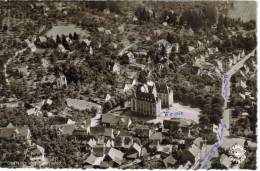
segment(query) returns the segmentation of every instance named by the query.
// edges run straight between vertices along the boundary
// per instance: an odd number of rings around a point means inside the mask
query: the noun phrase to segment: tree
[[[217,11],[215,7],[213,6],[209,6],[205,8],[204,9],[204,15],[206,19],[207,26],[209,27],[216,23],[217,17]]]
[[[97,113],[97,109],[95,107],[91,107],[91,113],[95,116]]]
[[[56,42],[57,44],[61,44],[62,43],[59,35],[57,35],[56,38]]]
[[[147,79],[146,80],[146,75],[145,71],[141,71],[139,74],[138,79],[138,81],[142,83],[146,83]]]
[[[75,32],[74,33],[73,39],[76,40],[80,39],[79,38],[78,34]]]
[[[143,7],[138,7],[135,12],[135,16],[136,16],[139,22],[140,23],[145,22],[150,20],[150,13]]]
[[[210,123],[218,125],[220,122],[221,118],[222,117],[217,114],[211,114],[209,117]]]
[[[70,34],[69,32],[69,37],[72,41],[73,37],[71,33]]]
[[[199,121],[200,125],[204,126],[209,124],[209,120],[208,116],[204,114],[200,114],[199,119]]]
[[[3,30],[5,33],[8,29],[8,27],[5,23],[3,26]]]
[[[103,113],[105,113],[109,111],[111,109],[112,109],[113,106],[109,100],[108,102],[106,102],[103,106]]]
[[[199,95],[195,97],[194,103],[195,107],[199,107],[199,108],[203,107],[203,106],[205,103],[205,101],[202,95]]]
[[[212,104],[220,104],[222,107],[224,103],[224,100],[222,96],[218,95],[216,97],[215,95],[212,99]]]

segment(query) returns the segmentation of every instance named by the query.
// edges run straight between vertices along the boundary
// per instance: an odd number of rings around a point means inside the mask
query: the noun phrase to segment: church
[[[140,86],[138,86],[132,98],[131,99],[131,111],[145,116],[151,116],[155,117],[159,115],[160,115],[161,111],[162,108],[171,107],[173,104],[173,91],[165,84],[161,84],[150,82],[151,83],[144,84]]]

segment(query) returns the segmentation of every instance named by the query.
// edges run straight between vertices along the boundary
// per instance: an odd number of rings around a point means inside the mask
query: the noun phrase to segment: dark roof
[[[120,119],[118,116],[115,116],[111,114],[104,114],[106,115],[102,115],[102,122],[104,123],[115,124],[119,123]]]
[[[95,136],[96,134],[96,136],[101,135],[104,133],[105,129],[105,127],[90,127],[90,134]]]
[[[155,86],[156,84],[156,89],[158,93],[170,94],[169,93],[168,88],[166,84],[162,84],[156,83]]]
[[[17,128],[0,128],[0,138],[9,138],[16,134],[15,129]]]
[[[154,94],[150,93],[146,93],[138,91],[136,93],[136,98],[143,101],[156,102],[156,98],[155,98]]]
[[[90,127],[90,135],[92,135],[96,137],[99,136],[106,136],[110,137],[112,135],[113,131],[113,130],[112,128],[98,127]]]

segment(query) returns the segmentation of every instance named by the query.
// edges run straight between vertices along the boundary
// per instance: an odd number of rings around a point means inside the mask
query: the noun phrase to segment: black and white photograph
[[[0,0],[0,170],[4,168],[67,169],[135,169],[212,170],[257,169],[257,6],[257,1],[209,1],[176,0],[170,1],[54,1],[36,1]]]

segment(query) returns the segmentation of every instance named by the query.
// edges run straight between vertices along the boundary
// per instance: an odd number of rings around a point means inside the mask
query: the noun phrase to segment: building
[[[30,162],[30,164],[33,166],[37,166],[38,164],[38,166],[42,165],[45,159],[45,149],[42,147],[38,145],[36,145],[32,147],[28,150],[28,155]]]
[[[161,100],[161,104],[163,108],[166,107],[171,107],[173,104],[173,90],[172,90],[165,84],[155,84],[156,86],[157,94],[158,96]]]
[[[56,80],[57,88],[60,88],[58,89],[65,87],[67,88],[67,80],[65,75],[61,74]]]
[[[157,116],[161,112],[161,108],[167,107],[171,107],[173,104],[173,91],[165,84],[157,84],[159,83],[154,84],[154,83],[150,81],[148,83],[138,87],[131,100],[131,111],[137,113],[149,116]]]
[[[156,117],[161,111],[161,99],[157,97],[157,94],[156,89],[154,86],[150,92],[148,89],[148,92],[142,92],[141,90],[137,90],[131,100],[131,111],[137,113],[148,116],[151,116]]]
[[[0,140],[7,140],[14,141],[12,140],[23,142],[27,142],[30,146],[31,142],[31,133],[28,127],[15,127],[11,124],[9,124],[7,125],[9,126],[0,128]]]

